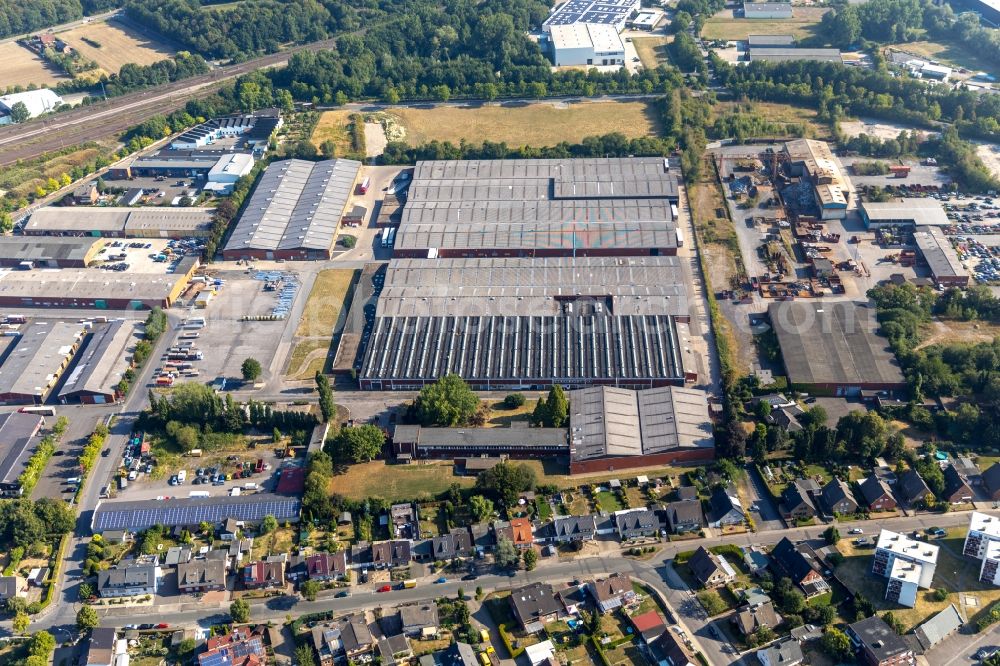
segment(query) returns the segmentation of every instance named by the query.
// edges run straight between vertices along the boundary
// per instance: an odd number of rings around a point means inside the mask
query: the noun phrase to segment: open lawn
[[[79,52],[83,57],[96,62],[99,67],[110,74],[117,74],[123,64],[130,63],[148,65],[170,57],[175,51],[165,44],[113,21],[96,21],[59,34],[60,38]],[[84,38],[100,44],[100,48],[86,42]],[[94,72],[87,72],[86,76],[92,76]]]
[[[331,483],[331,492],[339,493],[350,499],[363,499],[367,497],[380,497],[393,500],[406,499],[432,498],[447,490],[453,482],[465,486],[471,486],[476,480],[472,477],[458,477],[453,474],[453,465],[449,462],[437,462],[408,465],[388,465],[381,461],[372,462],[348,466],[343,473],[335,475]]]
[[[3,74],[0,78],[0,89],[15,85],[26,86],[33,83],[39,86],[46,85],[53,85],[69,78],[56,68],[49,67],[44,59],[37,55],[27,48],[12,41],[0,44],[0,63],[3,63]]]
[[[513,409],[506,408],[502,400],[489,403],[489,412],[486,423],[486,427],[509,427],[513,421],[521,422],[522,426],[529,419],[535,407],[535,401],[531,400],[527,400],[525,404],[517,408]]]
[[[603,491],[596,494],[595,499],[599,509],[609,513],[623,509],[624,507],[616,494],[607,491]]]
[[[920,590],[917,595],[916,608],[910,609],[886,602],[884,598],[887,579],[873,576],[870,572],[874,549],[855,549],[850,539],[842,539],[838,544],[838,550],[845,555],[845,560],[836,570],[837,575],[852,592],[862,592],[880,610],[892,610],[909,632],[932,614],[942,610],[952,603],[966,611],[971,622],[976,615],[1000,598],[1000,589],[978,582],[978,563],[961,555],[965,533],[964,529],[949,530],[947,538],[930,541],[941,548],[933,584],[937,588],[942,588],[949,593],[945,601],[939,602],[930,598],[931,590]]]
[[[390,113],[405,130],[404,140],[411,145],[420,145],[434,140],[451,142],[457,144],[463,139],[475,143],[483,141],[503,142],[513,146],[551,146],[560,142],[579,143],[586,137],[618,132],[630,137],[640,137],[658,133],[659,121],[652,106],[644,102],[587,102],[570,105],[560,102],[520,105],[496,105],[473,108],[395,109]]]
[[[641,61],[643,66],[648,69],[654,68],[669,61],[669,56],[667,50],[667,46],[672,40],[672,36],[653,36],[649,37],[637,37],[632,39],[636,52]]]
[[[298,378],[308,378],[314,376],[317,370],[324,370],[332,342],[333,331],[344,305],[351,286],[359,272],[351,269],[327,269],[318,274],[308,298],[302,318],[296,331],[296,344],[292,351],[287,376]]]
[[[701,34],[705,40],[746,40],[749,35],[792,34],[797,40],[815,36],[815,30],[827,8],[795,6],[792,19],[756,19],[734,18],[732,9],[724,9],[707,20]]]

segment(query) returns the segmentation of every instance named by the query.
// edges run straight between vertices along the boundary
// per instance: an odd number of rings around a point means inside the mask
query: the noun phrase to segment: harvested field
[[[635,48],[637,54],[645,68],[652,69],[662,64],[666,64],[669,60],[667,49],[667,45],[672,41],[672,37],[664,36],[655,36],[651,37],[639,37],[633,38],[632,42]]]
[[[56,68],[49,67],[42,58],[23,46],[12,41],[0,44],[0,63],[3,63],[3,75],[0,81],[0,89],[15,85],[26,86],[33,83],[38,86],[54,85],[69,78]]]
[[[474,108],[395,109],[389,114],[396,117],[406,133],[404,140],[411,145],[420,145],[434,140],[451,142],[457,144],[463,139],[476,143],[483,141],[505,142],[509,145],[551,146],[560,142],[579,143],[586,137],[618,132],[632,138],[655,134],[659,129],[659,121],[652,106],[643,102],[604,102],[569,104],[556,102],[513,106],[487,106]]]
[[[349,119],[353,112],[349,111],[323,111],[310,139],[314,146],[318,148],[325,142],[329,140],[333,141],[336,147],[335,155],[340,156],[351,152],[351,141],[348,129]]]
[[[749,34],[761,35],[776,34],[792,34],[797,40],[815,36],[815,30],[827,8],[794,6],[792,19],[756,19],[734,18],[732,9],[726,9],[709,18],[702,31],[702,38],[709,40],[746,40]]]
[[[130,63],[148,65],[170,57],[175,51],[165,44],[128,28],[117,22],[100,21],[81,26],[59,34],[60,38],[77,50],[83,57],[95,61],[101,69],[111,74],[117,73],[123,64]],[[91,43],[87,43],[84,38],[101,45],[97,48]],[[94,72],[86,72],[84,76],[91,76]]]

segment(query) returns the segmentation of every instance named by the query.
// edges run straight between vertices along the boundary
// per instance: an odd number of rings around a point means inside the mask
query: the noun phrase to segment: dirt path
[[[382,125],[377,122],[366,122],[364,126],[364,131],[366,147],[366,157],[377,157],[383,154],[388,141]]]

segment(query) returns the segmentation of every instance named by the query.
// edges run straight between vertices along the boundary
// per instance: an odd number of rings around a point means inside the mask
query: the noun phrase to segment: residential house
[[[1000,462],[996,462],[988,469],[982,473],[982,483],[989,499],[993,501],[1000,501]]]
[[[533,533],[533,527],[530,519],[523,518],[516,518],[510,521],[510,527],[512,531],[514,544],[517,548],[522,549],[530,548],[534,540]]]
[[[246,589],[273,589],[285,587],[284,562],[258,561],[248,564],[243,570],[243,583]]]
[[[398,538],[414,538],[418,536],[414,527],[417,522],[416,511],[412,503],[403,503],[390,506],[390,518],[394,536]]]
[[[339,620],[331,624],[314,626],[312,632],[313,644],[319,658],[319,666],[332,666],[334,662],[344,659],[353,660],[374,650],[376,643],[373,637],[364,614],[358,613]]]
[[[974,486],[982,484],[982,472],[974,461],[970,458],[966,456],[956,456],[952,461],[952,465]]]
[[[787,407],[780,407],[771,411],[765,420],[770,424],[778,426],[792,433],[800,431],[803,429],[798,417],[805,413],[803,409],[797,405]]]
[[[830,589],[828,584],[821,574],[819,565],[812,557],[808,557],[786,537],[781,540],[770,553],[772,568],[776,577],[787,577],[800,588],[807,598],[823,594]]]
[[[73,203],[79,205],[92,205],[96,203],[99,197],[98,189],[95,182],[91,182],[83,184],[74,189],[72,196]]]
[[[771,601],[767,600],[766,602],[750,605],[745,605],[737,610],[732,619],[734,624],[744,636],[749,636],[763,627],[774,629],[781,622]]]
[[[587,584],[587,588],[593,598],[598,608],[602,613],[606,613],[622,605],[626,597],[635,594],[633,593],[630,577],[617,573],[607,578],[594,580]]]
[[[804,656],[799,642],[790,638],[782,641],[775,642],[760,650],[756,654],[762,666],[797,666],[803,662]]]
[[[133,565],[128,567],[103,570],[98,572],[98,594],[103,598],[155,595],[157,588],[157,567],[153,565]]]
[[[640,509],[622,511],[615,513],[615,519],[616,527],[620,540],[624,541],[646,537],[655,536],[659,528],[659,522],[654,512],[644,508]]]
[[[400,606],[398,612],[402,633],[408,636],[416,636],[425,638],[434,636],[438,633],[439,623],[439,618],[436,604],[432,601],[430,602]]]
[[[117,633],[114,628],[96,627],[91,632],[85,664],[89,666],[115,666],[116,660],[116,647],[118,642]]]
[[[248,557],[252,550],[253,546],[253,538],[247,537],[234,539],[229,542],[228,555],[230,562],[230,566],[234,569],[239,568],[242,564],[244,557]]]
[[[192,551],[190,547],[184,546],[176,546],[168,548],[165,558],[164,563],[166,566],[175,567],[179,565],[180,563],[189,561],[192,556]]]
[[[803,520],[815,517],[817,512],[813,497],[820,489],[819,485],[812,479],[797,479],[786,487],[782,495],[783,513],[786,520]]]
[[[945,484],[943,499],[952,504],[958,504],[970,502],[974,499],[974,492],[970,481],[953,465],[949,465],[944,468],[943,473]]]
[[[555,666],[555,647],[551,640],[545,640],[538,643],[526,646],[524,653],[530,666]]]
[[[717,486],[713,491],[710,499],[711,513],[709,520],[709,527],[718,528],[725,526],[743,524],[746,520],[746,514],[741,504],[735,489],[731,487]]]
[[[914,653],[907,642],[900,636],[877,614],[849,625],[846,632],[852,643],[858,651],[859,662],[868,666],[896,666],[911,665],[915,663]]]
[[[479,659],[475,651],[471,645],[463,642],[457,641],[441,654],[442,666],[481,666]]]
[[[263,633],[265,628],[261,625],[252,629],[248,627],[238,627],[228,634],[208,638],[206,642],[206,651],[198,655],[199,666],[215,666],[222,664],[229,666],[260,666],[266,663],[267,657],[263,639]]]
[[[585,593],[585,587],[580,585],[570,585],[557,591],[557,596],[563,607],[564,611],[567,615],[577,615],[579,611],[587,602],[587,596]]]
[[[19,575],[13,575],[0,577],[0,601],[4,601],[18,597],[23,597],[27,595],[28,587],[27,581]]]
[[[681,486],[676,489],[674,493],[676,501],[696,501],[699,499],[698,494],[698,489],[693,486]]]
[[[377,542],[371,545],[372,561],[372,567],[376,569],[381,569],[408,566],[411,561],[411,545],[409,540],[394,540],[385,542]]]
[[[594,540],[596,533],[596,521],[593,515],[585,516],[560,516],[555,518],[553,522],[553,539],[559,543]]]
[[[860,491],[864,502],[869,511],[875,512],[888,511],[894,511],[897,507],[897,503],[887,482],[876,473],[871,473],[859,486]]]
[[[701,545],[687,563],[694,577],[703,587],[712,588],[720,586],[736,579],[736,572],[723,555],[716,555]]]
[[[347,573],[347,562],[346,551],[340,551],[335,553],[316,553],[305,558],[305,572],[309,579],[322,581],[341,580]]]
[[[662,633],[660,638],[654,645],[654,653],[662,656],[658,663],[668,666],[699,666],[700,662],[698,661],[692,648],[673,631],[669,630]]]
[[[647,646],[651,645],[661,637],[666,630],[666,626],[662,618],[656,610],[652,610],[645,613],[633,616],[630,618],[637,633],[642,637],[643,641]]]
[[[493,533],[488,525],[484,523],[478,523],[470,526],[469,528],[473,546],[476,551],[480,553],[490,552],[495,544],[495,539]]]
[[[372,544],[366,541],[359,541],[351,546],[349,561],[351,568],[358,569],[366,569],[372,566],[373,558],[373,551]]]
[[[226,561],[221,559],[195,559],[185,562],[179,563],[177,568],[178,582],[178,588],[181,593],[193,593],[226,590]]]
[[[822,488],[821,495],[822,504],[826,511],[831,515],[851,515],[857,513],[858,509],[858,504],[855,499],[848,483],[838,478],[834,478]]]
[[[496,520],[492,525],[495,538],[495,542],[499,542],[500,540],[505,539],[514,542],[514,532],[510,522],[506,521]]]
[[[913,506],[922,504],[929,499],[933,499],[933,494],[925,482],[916,469],[909,469],[900,476],[896,484],[896,488],[897,494],[904,503]]]
[[[704,523],[701,503],[697,501],[685,501],[670,502],[664,509],[668,529],[671,533],[680,534],[701,530]]]
[[[455,557],[464,558],[473,556],[475,552],[470,531],[468,527],[459,527],[451,529],[450,533],[454,546]]]
[[[797,406],[795,402],[789,399],[784,395],[780,393],[772,393],[753,397],[750,401],[751,406],[755,407],[762,402],[766,402],[771,406],[772,410],[777,408]]]
[[[235,518],[228,518],[223,523],[219,531],[219,538],[224,541],[231,541],[237,538],[241,528],[241,523]]]
[[[562,604],[556,597],[553,587],[546,583],[534,583],[529,585],[513,590],[509,598],[512,611],[524,630],[530,633],[540,632],[544,625],[557,619],[562,608]]]
[[[413,656],[413,651],[406,637],[402,634],[395,634],[381,637],[377,641],[377,649],[381,662],[381,666],[391,666],[409,661]]]

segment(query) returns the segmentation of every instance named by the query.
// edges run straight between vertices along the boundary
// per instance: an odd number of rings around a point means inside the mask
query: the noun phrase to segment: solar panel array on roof
[[[628,17],[640,7],[640,0],[568,0],[553,11],[547,20],[543,23],[543,27],[581,23],[612,25],[618,26],[619,30],[623,27]]]
[[[199,656],[199,666],[231,666],[244,663],[247,658],[254,655],[260,659],[259,664],[267,657],[261,638],[256,635],[245,640],[240,640],[210,651]]]
[[[145,530],[154,525],[162,525],[166,527],[198,525],[202,522],[219,523],[229,518],[250,522],[258,522],[268,515],[274,516],[280,522],[285,521],[298,522],[302,501],[296,497],[281,496],[268,493],[259,493],[245,496],[113,502],[102,502],[95,511],[92,523],[92,532],[99,533],[109,530],[127,529],[133,531]]]
[[[272,163],[264,172],[226,247],[226,252],[237,252],[244,249],[265,250],[297,250],[328,251],[333,244],[336,231],[361,165],[358,161],[339,159],[314,162],[299,160],[288,160]]]
[[[361,373],[363,384],[369,387],[379,385],[389,388],[395,383],[430,381],[454,372],[476,387],[495,382],[514,381],[524,385],[541,385],[557,382],[564,385],[580,385],[602,380],[613,380],[625,385],[642,385],[681,380],[684,375],[676,326],[671,316],[613,316],[604,314],[576,316],[473,316],[377,317],[369,340]]]

